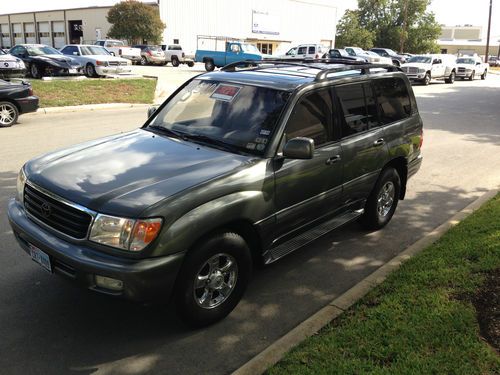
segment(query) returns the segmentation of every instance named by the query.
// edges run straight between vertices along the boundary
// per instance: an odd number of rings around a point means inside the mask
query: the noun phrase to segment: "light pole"
[[[485,56],[485,63],[488,62],[489,56],[489,52],[490,34],[491,23],[492,7],[492,0],[490,0],[489,9],[488,30],[487,28],[487,40]]]

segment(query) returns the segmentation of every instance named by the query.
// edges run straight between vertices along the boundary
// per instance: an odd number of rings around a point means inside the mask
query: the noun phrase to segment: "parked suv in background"
[[[456,57],[452,55],[440,54],[431,54],[429,55],[417,55],[410,58],[407,63],[404,64],[400,67],[410,80],[423,83],[425,85],[430,84],[431,80],[443,80],[447,83],[452,84],[454,83],[457,72]]]
[[[238,303],[247,287],[254,262],[271,263],[338,227],[358,219],[368,228],[380,229],[390,221],[400,200],[405,197],[408,180],[421,166],[422,122],[411,86],[405,75],[394,66],[252,61],[229,64],[220,71],[203,74],[189,80],[155,111],[140,129],[85,143],[36,158],[26,163],[19,173],[16,198],[9,201],[8,216],[13,232],[21,247],[46,269],[71,279],[96,292],[142,301],[173,299],[181,317],[197,327],[210,324],[228,315]]]
[[[172,44],[170,45],[162,45],[161,47],[165,54],[166,58],[166,63],[171,62],[172,66],[176,67],[182,64],[187,64],[189,68],[194,66],[193,58],[188,58],[180,45],[176,44]]]
[[[133,45],[132,48],[139,48],[141,51],[141,57],[140,64],[143,65],[153,64],[158,65],[165,65],[167,62],[166,56],[164,52],[160,46],[150,45]]]
[[[403,55],[401,55],[397,53],[391,49],[385,48],[373,48],[369,50],[373,52],[374,52],[380,55],[380,56],[392,58],[391,59],[394,65],[399,66],[402,64],[406,63],[407,59],[407,57]]]

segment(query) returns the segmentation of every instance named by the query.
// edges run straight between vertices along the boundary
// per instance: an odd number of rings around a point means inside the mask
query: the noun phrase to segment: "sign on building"
[[[280,25],[280,20],[278,16],[267,12],[252,10],[252,32],[255,33],[262,34],[279,35]]]

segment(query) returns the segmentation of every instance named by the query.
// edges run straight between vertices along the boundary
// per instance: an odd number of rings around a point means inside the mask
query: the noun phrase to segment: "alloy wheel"
[[[13,106],[12,104],[5,103],[0,105],[0,124],[4,126],[9,126],[13,124],[16,118],[16,110]]]
[[[395,191],[394,185],[392,181],[387,181],[382,187],[377,198],[377,211],[380,217],[384,217],[387,216],[391,209],[394,201]]]

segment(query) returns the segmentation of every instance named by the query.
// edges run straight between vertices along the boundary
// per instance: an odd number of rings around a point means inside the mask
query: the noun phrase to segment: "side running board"
[[[277,246],[270,249],[264,253],[264,263],[268,264],[272,263],[290,253],[301,248],[306,245],[334,230],[359,218],[363,214],[364,209],[353,211],[351,211],[325,222]]]

